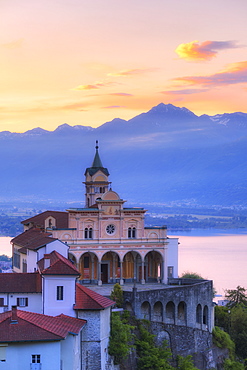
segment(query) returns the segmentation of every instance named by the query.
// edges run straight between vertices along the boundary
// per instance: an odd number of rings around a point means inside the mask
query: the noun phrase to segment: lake
[[[210,279],[214,281],[214,286],[218,294],[224,295],[224,289],[234,289],[239,285],[247,288],[247,229],[218,230],[214,229],[210,230],[197,230],[199,229],[188,232],[168,232],[168,236],[174,236],[179,237],[179,275],[186,271],[199,273],[202,277]],[[6,254],[11,257],[11,247],[9,243],[11,239],[10,237],[0,237],[0,254]]]
[[[217,229],[208,230],[193,230],[190,232],[168,232],[168,236],[179,236],[179,275],[186,271],[199,273],[202,277],[210,279],[214,281],[214,286],[218,294],[224,295],[224,289],[234,289],[239,285],[247,288],[247,270],[246,266],[247,260],[247,229],[215,230]]]

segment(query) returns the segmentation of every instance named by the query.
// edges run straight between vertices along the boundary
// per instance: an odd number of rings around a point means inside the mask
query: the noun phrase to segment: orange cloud
[[[109,73],[108,76],[119,77],[124,76],[124,77],[128,76],[144,74],[144,73],[151,72],[155,70],[154,68],[148,68],[146,69],[132,69],[120,71],[119,72]]]
[[[236,41],[207,41],[200,43],[196,40],[188,43],[183,43],[178,46],[175,51],[181,59],[192,61],[203,61],[210,60],[216,56],[219,50],[238,48],[242,46],[237,45]]]
[[[226,69],[218,73],[207,76],[196,76],[180,77],[173,80],[175,81],[183,82],[191,85],[214,86],[229,85],[243,83],[247,83],[247,61],[242,61],[244,62],[239,62],[228,65]]]
[[[9,43],[3,44],[1,46],[7,49],[14,49],[20,47],[21,47],[22,43],[23,45],[24,39],[25,38],[20,38],[20,39],[13,41]]]
[[[80,85],[72,89],[73,90],[81,91],[82,90],[89,90],[98,89],[103,87],[107,87],[113,85],[117,84],[115,83],[117,82],[95,82],[94,84]]]

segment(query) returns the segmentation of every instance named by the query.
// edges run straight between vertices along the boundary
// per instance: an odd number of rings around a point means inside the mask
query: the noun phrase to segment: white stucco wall
[[[63,276],[59,275],[55,276],[51,276],[45,275],[42,280],[43,288],[43,302],[44,312],[42,313],[53,316],[58,315],[62,313],[74,317],[76,312],[73,310],[73,306],[75,303],[75,276]],[[63,300],[57,300],[57,286],[63,286]]]
[[[59,370],[61,369],[60,365],[61,361],[60,354],[60,341],[54,342],[37,342],[15,343],[10,343],[6,348],[6,362],[0,361],[0,370],[22,370],[26,369],[30,370],[30,365],[32,361],[32,355],[40,354],[41,358],[41,370]],[[70,370],[70,368],[64,369],[62,370]]]
[[[37,270],[37,260],[38,256],[36,251],[31,250],[27,250],[27,272],[33,272]]]
[[[80,343],[80,334],[78,335],[73,335],[69,334],[65,341],[61,341],[61,354],[62,370],[80,370],[81,368],[81,364]]]
[[[178,277],[178,238],[168,238],[169,241],[167,253],[167,266],[172,266],[174,267],[174,271],[173,277],[176,278]]]
[[[17,308],[24,311],[28,311],[36,313],[42,313],[42,294],[40,293],[6,293],[4,294],[0,294],[0,298],[4,297],[4,305],[7,306],[6,310],[11,310],[12,306],[18,305],[17,304],[17,298],[28,298],[28,306],[21,306]],[[3,312],[3,307],[0,307],[0,312]],[[1,366],[0,364],[0,368],[1,370]]]
[[[48,254],[54,251],[56,251],[66,258],[68,258],[68,254],[69,246],[62,242],[58,240],[56,240],[46,245],[46,252],[44,252]]]

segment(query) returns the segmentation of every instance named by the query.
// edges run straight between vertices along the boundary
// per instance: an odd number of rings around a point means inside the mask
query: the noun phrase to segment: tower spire
[[[103,165],[100,158],[98,150],[99,146],[98,145],[98,140],[96,140],[96,145],[95,147],[96,151],[93,162],[91,167],[94,168],[103,168]]]
[[[109,172],[107,168],[104,168],[100,158],[98,148],[99,150],[98,140],[96,140],[96,144],[95,148],[96,150],[94,158],[91,167],[87,168],[85,172],[85,180],[84,184],[86,185],[85,202],[86,207],[89,207],[95,204],[96,199],[101,197],[101,195],[109,190],[109,186],[111,182],[108,181]]]

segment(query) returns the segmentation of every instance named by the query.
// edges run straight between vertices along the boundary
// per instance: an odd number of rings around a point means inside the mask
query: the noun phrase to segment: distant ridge
[[[212,116],[205,115],[198,116],[186,108],[180,108],[173,105],[161,103],[148,111],[138,115],[127,121],[117,118],[96,128],[88,126],[63,124],[53,131],[48,131],[41,128],[35,128],[22,133],[0,132],[0,169],[1,173],[0,192],[0,199],[43,199],[67,201],[79,199],[83,205],[84,191],[82,183],[84,170],[91,163],[94,152],[95,140],[99,140],[101,157],[104,165],[110,171],[114,189],[124,198],[134,202],[157,202],[161,203],[172,202],[186,202],[198,205],[238,206],[247,207],[247,114],[242,112],[219,114]]]

